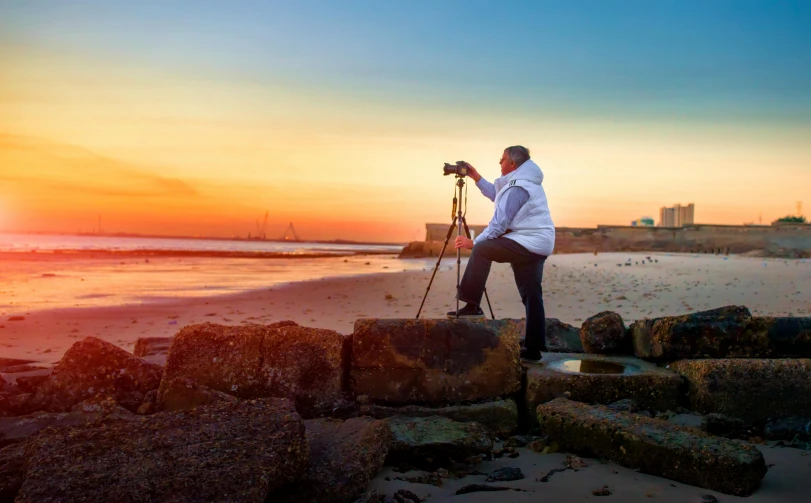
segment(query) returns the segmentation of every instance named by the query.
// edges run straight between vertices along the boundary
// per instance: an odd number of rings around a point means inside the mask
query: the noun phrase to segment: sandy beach
[[[171,336],[185,325],[208,322],[232,325],[292,320],[306,326],[329,328],[348,335],[358,317],[405,318],[416,316],[436,260],[399,260],[390,256],[273,260],[192,258],[114,259],[92,258],[79,261],[40,254],[6,254],[2,264],[0,290],[0,352],[4,357],[29,359],[49,363],[56,362],[73,342],[87,336],[98,337],[130,350],[140,336]],[[811,283],[811,260],[766,259],[737,256],[631,253],[553,255],[545,264],[544,295],[547,316],[578,326],[589,316],[608,309],[620,313],[627,322],[646,317],[681,314],[731,304],[748,306],[754,315],[811,316],[811,290],[802,286]],[[489,296],[496,318],[522,318],[524,313],[509,266],[495,263],[488,284]],[[426,300],[421,317],[442,317],[455,306],[456,259],[443,260]]]
[[[201,257],[170,257],[115,259],[100,257],[71,258],[45,254],[5,254],[2,263],[2,302],[0,306],[0,356],[37,361],[47,366],[57,362],[70,345],[87,336],[96,336],[131,351],[138,337],[171,336],[185,325],[206,322],[234,325],[292,320],[306,326],[329,328],[348,335],[358,317],[403,318],[416,316],[436,260],[400,260],[390,256],[364,256],[306,259],[232,259]],[[748,306],[753,314],[809,316],[811,308],[811,261],[754,258],[741,256],[633,253],[555,255],[548,260],[545,270],[544,287],[547,315],[577,326],[587,317],[604,310],[617,311],[628,322],[639,318],[686,313],[731,304]],[[542,454],[518,448],[518,457],[490,460],[471,468],[475,473],[453,475],[439,487],[397,479],[418,473],[399,473],[386,466],[372,482],[371,488],[389,495],[402,488],[430,501],[488,502],[595,501],[727,502],[731,501],[770,502],[805,501],[810,488],[811,458],[806,451],[769,445],[759,445],[770,468],[758,492],[747,498],[738,498],[652,476],[596,459],[584,458],[585,468],[554,473],[546,482],[542,480],[550,471],[563,468],[566,453]],[[494,264],[487,290],[497,318],[521,318],[523,311],[509,266]],[[444,260],[427,297],[422,317],[442,317],[455,305],[456,260]],[[485,483],[488,474],[502,467],[520,468],[525,479],[491,484],[513,490],[455,495],[463,486]],[[605,486],[611,494],[606,497],[592,494]],[[17,376],[5,374],[11,382]]]

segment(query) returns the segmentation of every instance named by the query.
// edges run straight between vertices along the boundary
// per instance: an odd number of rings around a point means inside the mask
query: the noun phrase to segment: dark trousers
[[[459,287],[458,296],[461,301],[480,305],[492,262],[510,263],[520,295],[526,309],[526,347],[529,351],[546,350],[546,337],[545,314],[542,296],[542,281],[544,264],[547,257],[532,253],[513,240],[502,236],[498,238],[484,240],[474,246]]]

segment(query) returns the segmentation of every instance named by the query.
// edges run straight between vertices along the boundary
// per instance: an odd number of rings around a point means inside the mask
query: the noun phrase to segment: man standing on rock
[[[480,305],[492,262],[510,263],[520,295],[526,309],[526,328],[525,347],[521,351],[521,358],[530,361],[541,360],[541,352],[546,350],[545,315],[542,296],[542,279],[545,260],[553,252],[555,240],[555,229],[551,217],[545,192],[542,186],[543,172],[530,158],[529,150],[521,146],[513,146],[505,149],[500,160],[501,176],[491,183],[484,179],[472,165],[468,164],[468,176],[473,179],[483,195],[495,203],[495,213],[487,227],[474,241],[464,236],[458,236],[455,241],[455,248],[473,249],[456,295],[467,304],[459,310],[458,317],[471,318],[484,318]],[[457,311],[450,311],[448,317],[456,317]]]

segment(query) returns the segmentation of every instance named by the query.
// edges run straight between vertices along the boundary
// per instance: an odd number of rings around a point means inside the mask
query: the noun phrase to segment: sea
[[[318,254],[348,255],[362,253],[398,253],[404,245],[353,244],[313,242],[211,239],[82,235],[6,234],[0,233],[0,252],[45,251],[64,251],[69,250],[96,251],[147,251],[222,252],[260,252],[291,255],[296,256]]]
[[[396,258],[402,246],[391,245],[293,242],[68,235],[0,234],[0,316],[42,310],[172,302],[192,297],[220,296],[277,287],[290,283],[340,277],[427,270],[434,269],[434,261]],[[222,252],[257,252],[271,254],[264,258],[234,257]],[[138,252],[148,251],[180,251],[150,257]],[[78,251],[123,252],[114,254],[68,253]]]

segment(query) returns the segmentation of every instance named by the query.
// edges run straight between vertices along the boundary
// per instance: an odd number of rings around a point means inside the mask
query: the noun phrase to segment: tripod
[[[457,180],[456,185],[458,188],[458,199],[456,192],[454,193],[452,215],[453,222],[450,225],[435,267],[416,317],[418,319],[445,252],[448,243],[455,228],[457,231],[457,237],[461,235],[463,228],[466,237],[470,238],[471,235],[467,223],[463,214],[461,201],[462,199],[462,191],[465,186],[464,176],[456,175]],[[456,305],[456,317],[458,320],[459,306],[460,300],[458,296],[458,292],[461,278],[461,249],[457,247],[457,277],[456,286],[457,290]],[[495,319],[486,289],[485,288],[484,293],[492,318]]]

